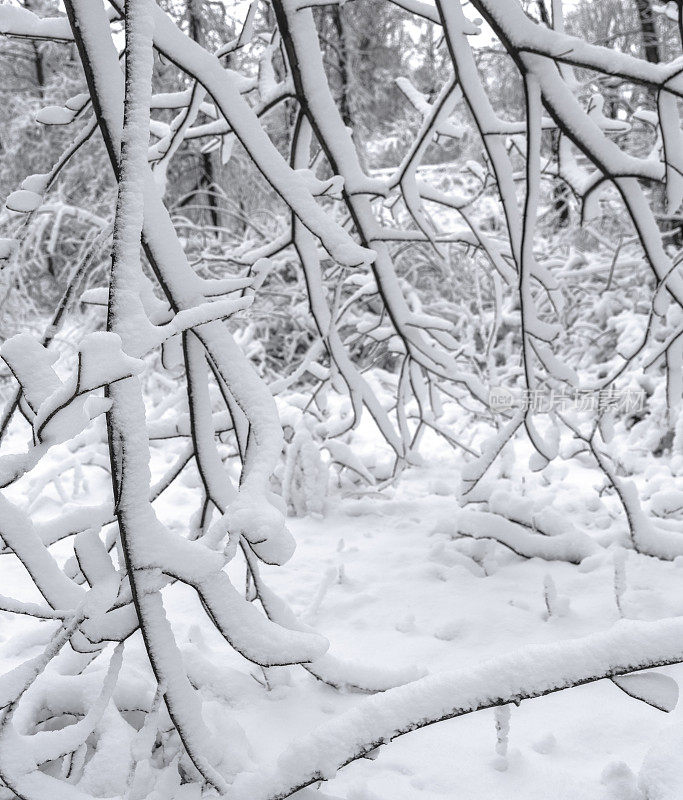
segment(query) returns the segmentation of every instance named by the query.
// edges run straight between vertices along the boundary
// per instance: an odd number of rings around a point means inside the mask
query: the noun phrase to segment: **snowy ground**
[[[457,477],[451,458],[407,474],[393,498],[336,503],[323,524],[312,520],[294,521],[299,547],[291,565],[278,576],[277,585],[297,609],[310,609],[324,570],[343,566],[344,579],[330,587],[315,619],[338,651],[382,663],[425,665],[432,672],[464,666],[527,644],[549,642],[578,636],[612,625],[618,618],[613,589],[613,565],[607,554],[579,567],[534,559],[526,562],[496,546],[493,557],[484,562],[489,575],[461,564],[456,544],[433,530],[455,508],[455,498],[432,494],[454,485]],[[365,760],[347,767],[328,788],[343,797],[362,798],[505,798],[627,798],[622,786],[600,781],[606,766],[623,761],[637,772],[645,753],[663,728],[676,719],[627,697],[609,681],[527,702],[512,711],[508,771],[497,770],[493,711],[484,711],[414,733],[383,748],[375,762]],[[359,699],[341,696],[294,673],[293,682],[274,703],[264,709],[265,719],[256,724],[276,731],[274,743]],[[634,555],[628,561],[627,614],[647,618],[683,613],[683,599],[676,590],[682,576],[679,568]],[[569,597],[570,607],[565,618],[547,620],[542,581],[550,573],[560,593]],[[302,692],[307,694],[308,719],[298,715]],[[670,672],[683,676],[683,668]]]
[[[396,488],[358,498],[331,493],[324,518],[289,519],[299,547],[288,565],[264,570],[269,582],[307,622],[329,637],[334,653],[345,658],[391,666],[420,664],[432,673],[474,664],[525,645],[569,639],[610,627],[620,618],[615,601],[613,550],[626,528],[612,497],[598,498],[599,474],[588,469],[554,470],[553,505],[582,529],[591,531],[608,548],[578,565],[520,558],[501,546],[453,538],[446,532],[457,509],[458,457],[435,441],[426,443],[427,466],[407,470]],[[484,711],[429,727],[381,748],[375,760],[364,759],[343,769],[323,791],[351,800],[394,800],[398,798],[437,798],[635,800],[629,768],[637,774],[647,750],[660,740],[663,729],[682,722],[683,709],[668,715],[623,694],[611,681],[603,681],[527,702],[512,710],[507,768],[496,758],[494,712]],[[365,699],[362,695],[343,694],[317,682],[299,667],[269,670],[270,691],[262,686],[263,675],[229,648],[208,621],[192,591],[176,586],[165,591],[167,609],[190,665],[207,675],[206,657],[215,665],[205,696],[207,717],[220,734],[230,716],[244,728],[256,764],[272,768],[278,753],[305,732]],[[629,552],[626,562],[625,616],[650,619],[683,614],[681,559],[668,564]],[[0,613],[0,672],[39,651],[56,625]],[[164,521],[181,528],[194,509],[196,477],[190,470],[157,508]],[[38,599],[12,556],[2,561],[3,594],[27,600]],[[543,584],[549,574],[569,606],[565,615],[548,618]],[[126,669],[147,673],[146,657],[137,636],[127,647]],[[105,489],[107,477],[103,470],[90,469],[87,499]],[[48,514],[61,501],[55,486],[48,486],[36,511]],[[168,447],[156,450],[155,468],[171,457]],[[683,666],[661,670],[683,679]],[[65,542],[54,548],[65,557],[70,553]],[[240,586],[244,576],[236,566],[233,581]]]

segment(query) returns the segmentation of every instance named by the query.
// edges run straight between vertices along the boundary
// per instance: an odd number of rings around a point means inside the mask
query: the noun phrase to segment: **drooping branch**
[[[278,759],[278,765],[270,774],[239,777],[233,788],[236,800],[283,800],[302,788],[334,777],[339,769],[398,737],[433,724],[485,709],[523,701],[612,677],[683,661],[683,622],[677,618],[654,622],[622,620],[609,630],[565,642],[533,646],[490,659],[477,666],[431,676],[368,699],[291,745]]]

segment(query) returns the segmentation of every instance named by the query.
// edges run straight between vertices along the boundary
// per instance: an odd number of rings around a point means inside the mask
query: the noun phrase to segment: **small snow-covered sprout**
[[[332,566],[326,570],[321,579],[320,583],[313,599],[310,605],[302,617],[307,621],[312,623],[318,614],[329,589],[335,584],[339,582],[339,571]]]
[[[302,426],[296,430],[291,441],[287,444],[284,475],[282,485],[283,498],[296,516],[312,515],[319,517],[323,516],[328,487],[328,466],[322,459],[319,445],[316,444],[307,428]]]
[[[495,542],[487,539],[483,539],[474,542],[472,548],[472,558],[476,564],[480,566],[485,576],[489,576],[496,571],[497,563],[495,555]]]
[[[543,586],[544,598],[547,615],[547,619],[562,617],[566,616],[569,610],[569,598],[558,593],[555,582],[549,573],[544,576]]]
[[[618,612],[621,617],[625,617],[624,599],[628,587],[627,583],[626,566],[628,552],[624,547],[619,547],[614,550],[613,561],[613,582],[615,601]]]
[[[343,538],[340,538],[337,544],[337,570],[336,568],[337,575],[336,582],[339,584],[347,583],[346,567],[345,563],[346,549],[346,544]]]
[[[506,771],[508,768],[508,752],[511,710],[511,705],[502,705],[494,708],[494,714],[496,737],[496,743],[495,747],[496,757],[493,767],[499,771]]]

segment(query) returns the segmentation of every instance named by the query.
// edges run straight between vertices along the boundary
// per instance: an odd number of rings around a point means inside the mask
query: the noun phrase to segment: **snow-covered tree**
[[[560,458],[589,460],[621,505],[631,549],[665,561],[683,556],[683,521],[660,518],[656,500],[644,508],[631,475],[639,469],[613,443],[644,438],[681,469],[683,287],[677,228],[683,192],[680,64],[651,44],[591,43],[568,33],[561,0],[532,14],[520,0],[389,1],[370,28],[371,6],[279,0],[246,9],[238,21],[198,2],[164,8],[151,0],[64,0],[64,9],[0,5],[3,46],[27,53],[30,89],[18,84],[12,103],[36,106],[35,123],[56,130],[37,138],[41,152],[4,167],[2,184],[16,179],[2,212],[3,357],[13,381],[0,426],[9,441],[28,431],[26,451],[0,456],[0,535],[4,554],[21,562],[39,596],[32,602],[2,596],[0,609],[57,623],[45,650],[0,677],[0,779],[10,798],[181,797],[186,785],[239,800],[286,798],[411,730],[495,706],[500,758],[506,757],[510,704],[608,677],[632,696],[669,711],[676,688],[665,676],[632,676],[633,671],[683,661],[680,618],[651,622],[627,620],[604,632],[554,645],[533,647],[444,675],[350,662],[328,653],[328,639],[297,617],[262,577],[264,565],[285,567],[295,548],[285,515],[323,514],[330,484],[352,494],[385,489],[424,457],[420,444],[428,431],[448,441],[462,464],[461,510],[446,525],[454,538],[491,541],[523,557],[577,563],[602,551],[600,541],[518,494],[503,452],[516,437],[528,447],[530,480]],[[272,686],[279,667],[296,665],[331,687],[376,695],[293,744],[270,772],[255,771],[243,732],[226,709],[218,725],[205,710],[213,663],[206,655],[183,652],[164,599],[169,586],[184,586],[217,634]],[[182,479],[194,486],[195,513],[183,523],[162,520],[156,500]],[[100,504],[78,503],[79,488],[94,469],[108,475]],[[387,92],[363,86],[366,51],[383,74],[401,68]],[[570,607],[549,577],[543,587],[549,626]],[[152,671],[138,681],[125,656],[139,633]],[[352,434],[364,420],[376,431],[378,455],[355,452]],[[153,483],[154,444],[182,440]],[[614,396],[639,389],[648,396],[643,408],[615,407]],[[57,486],[62,503],[46,517],[39,497],[47,485]],[[54,277],[62,299],[35,293],[41,271]],[[626,606],[623,569],[615,567],[614,587],[621,617]],[[682,11],[671,4],[657,11],[668,30]],[[512,88],[503,92],[492,73],[499,60]],[[570,13],[571,29],[583,32],[585,8]],[[56,725],[45,727],[45,695],[60,699],[49,708]],[[42,325],[16,334],[32,310]],[[493,46],[477,47],[483,24]],[[490,389],[511,399],[496,407]],[[486,552],[472,562],[487,574]],[[405,56],[409,38],[422,57]],[[402,103],[401,119],[385,119]]]

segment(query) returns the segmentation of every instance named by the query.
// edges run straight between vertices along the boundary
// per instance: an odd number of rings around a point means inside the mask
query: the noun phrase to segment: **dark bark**
[[[31,46],[33,53],[33,60],[36,84],[40,94],[42,97],[44,90],[46,81],[44,59],[41,43],[33,40]],[[24,5],[26,9],[35,13],[39,13],[40,9],[36,5],[34,0],[25,0]]]
[[[658,37],[654,19],[654,15],[649,0],[635,0],[642,40],[643,53],[646,60],[651,63],[658,64],[661,60]]]
[[[353,120],[351,111],[350,94],[350,80],[349,57],[344,22],[342,16],[342,10],[338,4],[332,7],[332,20],[339,43],[338,50],[338,67],[341,80],[339,102],[342,119],[345,125],[353,131]]]
[[[549,15],[545,4],[545,0],[537,0],[537,4],[541,21],[548,27],[552,27]]]
[[[571,194],[566,184],[560,180],[556,180],[552,189],[552,204],[556,222],[559,227],[568,227],[570,220],[570,210],[569,203]],[[552,148],[554,157],[557,162],[559,168],[560,152],[559,148],[560,136],[559,131],[552,131]]]
[[[201,157],[201,174],[198,182],[197,189],[204,187],[206,200],[209,210],[211,224],[216,230],[220,225],[220,219],[219,210],[213,190],[216,182],[214,165],[212,153],[202,152]],[[201,17],[201,6],[197,4],[195,0],[187,0],[186,7],[188,19],[189,31],[191,38],[201,45],[205,45],[205,37]]]

